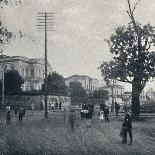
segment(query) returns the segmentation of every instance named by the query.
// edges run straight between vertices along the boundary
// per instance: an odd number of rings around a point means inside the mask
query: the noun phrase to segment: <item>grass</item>
[[[76,129],[75,132],[70,134],[70,126],[67,120],[65,123],[63,116],[63,113],[51,112],[49,113],[49,117],[46,121],[44,118],[44,113],[36,111],[32,116],[27,112],[22,124],[18,124],[18,118],[13,116],[10,125],[4,124],[4,115],[1,116],[0,121],[0,154],[7,155],[74,155],[112,155],[151,155],[155,154],[155,119],[149,120],[142,122],[133,122],[133,145],[127,145],[121,144],[121,139],[119,136],[120,129],[121,127],[121,123],[119,119],[117,120],[114,118],[110,118],[110,123],[105,123],[100,121],[97,116],[94,116],[92,120],[92,127],[88,129],[86,126],[86,122],[84,119],[81,123],[79,113],[77,113]]]

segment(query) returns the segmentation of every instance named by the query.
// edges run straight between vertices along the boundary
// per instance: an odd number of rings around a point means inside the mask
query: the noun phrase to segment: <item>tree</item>
[[[4,77],[4,88],[5,94],[16,94],[20,93],[22,89],[21,90],[22,84],[24,84],[24,80],[22,78],[19,74],[18,71],[14,70],[7,70],[9,71],[5,72]],[[0,81],[0,88],[1,86],[2,87],[2,83]],[[1,87],[0,91],[2,90],[2,88]]]
[[[9,32],[3,25],[2,27],[2,23],[0,20],[0,46],[7,44],[9,41],[13,36],[12,32]],[[1,50],[1,52],[2,52],[2,51]]]
[[[71,97],[86,97],[86,90],[83,88],[81,83],[79,82],[73,81],[75,82],[70,82],[69,87]]]
[[[134,14],[135,9],[138,3],[136,3],[133,9],[131,9],[130,0],[127,0],[129,7],[129,11],[127,11],[129,16],[132,22],[128,24],[128,27],[123,26],[116,29],[116,30],[115,34],[111,36],[110,40],[108,40],[108,41],[110,48],[110,52],[115,55],[114,56],[112,61],[108,62],[104,62],[99,68],[100,68],[102,73],[105,77],[105,79],[117,79],[118,81],[130,83],[132,86],[132,114],[133,118],[138,119],[139,119],[140,108],[140,104],[139,97],[147,82],[150,79],[155,76],[155,53],[151,50],[153,49],[151,48],[155,46],[155,32],[154,27],[153,27],[149,24],[143,26],[135,21]]]
[[[23,4],[27,4],[31,2],[26,2],[29,0],[0,0],[0,5],[2,9],[4,6],[11,5],[15,5],[13,6],[17,5],[20,6],[18,5],[22,6]]]
[[[93,98],[107,99],[108,95],[108,91],[101,89],[97,89],[99,90],[95,90],[93,93]]]
[[[52,74],[49,74],[47,80],[47,90],[49,94],[56,95],[67,95],[67,86],[65,85],[65,81],[64,77],[59,74],[55,72],[52,72]],[[42,86],[42,90],[44,91],[44,85],[45,87],[44,83]]]

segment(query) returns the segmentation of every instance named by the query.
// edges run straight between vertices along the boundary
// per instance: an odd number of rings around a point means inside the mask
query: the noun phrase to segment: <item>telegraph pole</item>
[[[47,56],[47,32],[49,31],[53,31],[53,27],[54,21],[53,23],[54,17],[54,13],[49,13],[45,12],[43,13],[37,13],[37,30],[41,32],[44,32],[45,40],[45,45],[44,43],[45,51],[45,55],[44,53],[45,59],[45,84],[44,82],[45,90],[44,94],[45,96],[45,118],[49,117],[48,116],[47,105],[47,67],[48,63]]]
[[[4,104],[5,100],[4,99],[5,95],[4,90],[4,63],[3,61],[2,68],[2,110],[4,108]],[[3,50],[1,50],[1,55],[3,60]]]

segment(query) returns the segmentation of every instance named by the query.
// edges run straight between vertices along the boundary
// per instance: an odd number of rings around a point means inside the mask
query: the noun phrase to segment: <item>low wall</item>
[[[12,95],[8,96],[5,96],[5,106],[8,105],[10,105],[12,109],[13,108],[23,106],[28,109],[31,109],[33,107],[36,109],[42,109],[44,106],[44,96],[42,95]],[[61,101],[61,105],[62,109],[68,109],[71,105],[71,101],[70,97],[64,96],[56,96],[48,95],[47,100],[47,104],[48,108],[51,108],[52,103],[53,104],[55,105],[56,101],[59,104]]]

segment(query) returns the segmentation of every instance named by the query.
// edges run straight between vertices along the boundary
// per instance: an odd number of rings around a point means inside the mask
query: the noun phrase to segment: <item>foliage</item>
[[[155,31],[154,27],[149,24],[143,26],[140,24],[135,22],[134,15],[134,11],[137,5],[137,2],[133,10],[131,8],[130,1],[128,0],[127,1],[129,5],[129,9],[128,13],[130,18],[132,22],[128,24],[128,27],[122,26],[116,29],[115,35],[114,33],[108,41],[108,43],[110,47],[110,52],[115,55],[114,56],[112,61],[108,62],[104,62],[100,67],[102,73],[105,77],[105,80],[113,79],[117,79],[118,81],[125,82],[132,84],[132,113],[136,115],[139,117],[140,108],[140,104],[139,97],[146,84],[146,82],[150,80],[151,78],[155,76],[155,54],[153,50],[152,50],[155,45]]]
[[[2,9],[4,6],[10,5],[11,7],[11,5],[14,6],[20,6],[30,3],[30,0],[0,0],[0,5]]]
[[[65,81],[64,77],[59,74],[55,72],[52,72],[52,74],[49,74],[47,80],[47,90],[49,94],[56,95],[67,95],[67,86],[65,85]],[[43,92],[45,90],[45,86],[43,83],[42,88]]]
[[[102,72],[105,76],[105,79],[116,79],[123,82],[128,82],[132,84],[134,78],[136,78],[140,79],[142,89],[146,84],[146,83],[151,77],[155,76],[155,54],[150,48],[150,47],[155,45],[155,32],[153,27],[149,25],[149,24],[142,27],[140,24],[137,24],[137,28],[138,28],[141,35],[141,42],[143,43],[140,51],[139,51],[137,36],[133,28],[132,24],[129,24],[127,28],[124,27],[126,26],[120,27],[116,30],[116,34],[111,36],[110,41],[110,53],[115,54],[114,58],[115,59],[110,62],[104,62],[101,66],[100,68]]]
[[[12,38],[13,35],[11,31],[10,33],[3,25],[2,27],[2,23],[0,20],[0,45],[3,45],[8,43],[10,38]]]
[[[83,88],[81,83],[76,81],[72,82],[70,82],[69,87],[71,97],[86,97],[86,90]]]
[[[4,77],[4,90],[6,95],[9,94],[19,94],[21,91],[22,83],[23,85],[24,81],[20,75],[19,75],[18,71],[14,70],[7,70],[9,71],[5,72]],[[2,83],[1,81],[0,86],[1,87],[0,91],[2,91]]]
[[[99,90],[95,90],[92,95],[94,95],[91,97],[95,98],[98,98],[107,99],[108,95],[108,91],[101,89],[97,89]]]

